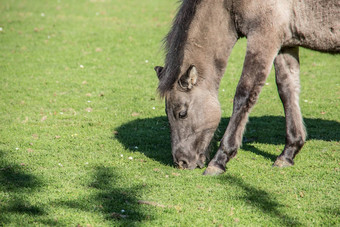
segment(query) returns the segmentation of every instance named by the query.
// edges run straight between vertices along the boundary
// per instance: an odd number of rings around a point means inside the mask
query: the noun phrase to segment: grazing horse
[[[286,123],[286,140],[284,149],[273,165],[280,167],[290,166],[294,164],[293,160],[304,144],[306,139],[306,134],[299,105],[299,46],[323,52],[334,53],[340,53],[340,0],[183,0],[181,4],[170,31],[165,39],[166,54],[164,67],[155,67],[159,80],[158,92],[166,101],[166,110],[171,130],[171,140],[173,160],[178,167],[186,169],[202,168],[209,157],[207,149],[220,121],[221,115],[220,105],[218,99],[218,92],[220,81],[226,69],[228,58],[234,45],[240,37],[247,37],[247,47],[242,74],[239,81],[233,103],[233,112],[219,148],[214,158],[209,163],[204,175],[217,175],[224,172],[226,164],[236,153],[242,142],[243,133],[251,110],[258,98],[259,94],[274,63],[278,92],[284,107]]]

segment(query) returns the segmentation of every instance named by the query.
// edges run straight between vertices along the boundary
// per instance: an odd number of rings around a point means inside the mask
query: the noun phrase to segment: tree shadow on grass
[[[123,177],[121,180],[120,174],[111,167],[96,167],[92,178],[92,182],[87,186],[92,195],[85,196],[87,198],[76,198],[75,200],[63,201],[58,202],[57,205],[65,206],[72,209],[82,210],[88,212],[101,213],[107,221],[112,221],[115,226],[118,222],[120,226],[139,226],[141,221],[146,220],[151,220],[152,218],[150,215],[146,214],[139,203],[137,198],[144,186],[140,185],[131,187],[124,186]]]
[[[251,205],[254,209],[258,210],[264,214],[270,216],[270,217],[278,220],[284,226],[301,226],[302,224],[297,220],[285,214],[280,211],[280,207],[284,206],[278,203],[276,198],[275,198],[267,192],[261,189],[258,189],[246,183],[240,178],[229,175],[224,175],[219,178],[223,184],[227,184],[230,186],[234,186],[240,189],[245,195],[240,197],[239,200],[245,201],[247,204]]]
[[[11,219],[8,215],[11,214],[28,215],[33,217],[37,217],[46,214],[43,208],[36,205],[31,205],[29,201],[26,200],[27,195],[32,193],[36,191],[41,185],[41,181],[35,176],[26,172],[23,166],[16,164],[11,163],[6,160],[4,151],[0,151],[0,190],[4,195],[8,195],[8,197],[3,199],[3,201],[0,201],[0,225],[10,224],[14,224],[16,220]]]
[[[138,151],[143,153],[150,158],[159,162],[165,165],[173,165],[171,151],[170,132],[168,128],[168,122],[167,117],[159,117],[144,119],[138,119],[127,123],[116,129],[117,133],[115,137],[125,148],[133,151]],[[261,117],[250,117],[247,125],[247,129],[244,136],[242,149],[255,153],[273,161],[274,162],[279,154],[275,155],[259,150],[252,145],[252,141],[263,144],[284,145],[285,139],[285,118],[281,116],[263,116]],[[340,141],[340,123],[336,121],[318,119],[304,118],[304,120],[308,134],[308,140]],[[211,145],[213,152],[216,152],[218,148],[218,141],[220,141],[229,122],[229,118],[222,118],[219,126]],[[213,157],[214,153],[210,155]]]
[[[327,223],[328,226],[338,226],[339,224],[340,211],[340,207],[338,206],[329,206],[327,207],[321,208],[321,210],[324,215],[323,214],[324,223]]]

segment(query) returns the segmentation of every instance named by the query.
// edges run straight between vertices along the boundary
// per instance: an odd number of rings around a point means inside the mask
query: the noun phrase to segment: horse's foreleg
[[[299,94],[300,90],[299,73],[299,60],[298,47],[293,48],[289,48],[283,49],[275,59],[274,62],[276,77],[276,81],[278,89],[279,94],[284,107],[286,120],[286,141],[284,150],[274,163],[274,166],[284,167],[286,166],[290,166],[294,164],[293,160],[296,155],[300,150],[304,144],[306,136],[306,134],[299,105]]]
[[[237,151],[241,144],[243,134],[248,118],[251,109],[256,102],[259,94],[271,69],[274,59],[279,49],[279,45],[275,45],[275,42],[271,42],[258,35],[259,39],[248,38],[247,52],[246,55],[243,70],[236,92],[234,99],[233,113],[230,119],[229,123],[218,150],[216,154],[209,164],[208,167],[204,173],[204,175],[217,175],[223,173],[227,162],[236,155]]]

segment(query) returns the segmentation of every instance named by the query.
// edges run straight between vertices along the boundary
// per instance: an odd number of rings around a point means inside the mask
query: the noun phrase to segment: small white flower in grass
[[[89,100],[86,102],[90,103],[92,101]]]
[[[304,102],[308,103],[308,100],[304,100]]]
[[[64,166],[60,163],[57,164],[61,167],[62,167]]]
[[[268,86],[269,84],[270,83],[266,83],[264,84]]]
[[[0,26],[0,32],[4,31],[3,30],[2,26],[1,28]]]
[[[225,92],[225,89],[222,89],[223,92]]]
[[[154,110],[157,108],[153,107],[151,108]]]
[[[120,157],[123,157],[123,154],[121,154]]]
[[[19,150],[19,148],[16,148],[16,150]]]
[[[84,68],[84,66],[82,65],[80,65],[80,68]]]
[[[133,157],[129,157],[129,160],[133,160]]]
[[[45,14],[43,13],[41,13],[41,17],[45,17]]]
[[[133,147],[136,149],[138,149],[138,146]]]
[[[125,213],[125,210],[123,209],[122,208],[121,213]]]
[[[145,63],[148,63],[150,61],[146,60],[145,59]]]
[[[61,115],[63,115],[63,112],[60,112]]]

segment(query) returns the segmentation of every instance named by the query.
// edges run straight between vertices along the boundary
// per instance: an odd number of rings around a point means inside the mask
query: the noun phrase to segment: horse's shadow
[[[134,152],[137,151],[143,153],[150,158],[166,165],[173,165],[171,151],[170,131],[168,125],[168,121],[166,117],[159,117],[143,119],[137,119],[122,125],[116,129],[117,133],[114,137],[126,148]],[[246,132],[243,139],[243,149],[257,154],[274,161],[279,153],[275,155],[259,150],[252,145],[252,142],[266,144],[283,145],[285,141],[285,119],[281,116],[263,116],[261,117],[250,117]],[[340,141],[340,123],[336,121],[319,119],[304,118],[305,125],[308,133],[308,140]],[[218,147],[218,142],[222,137],[230,118],[223,118],[215,134],[212,144],[212,150],[216,151]]]
[[[168,121],[166,117],[155,117],[157,118],[137,119],[122,125],[118,128],[115,129],[116,133],[115,138],[127,149],[134,151],[138,151],[145,154],[148,157],[155,160],[160,162],[166,165],[172,165],[171,145],[170,138],[170,131],[168,125]]]

